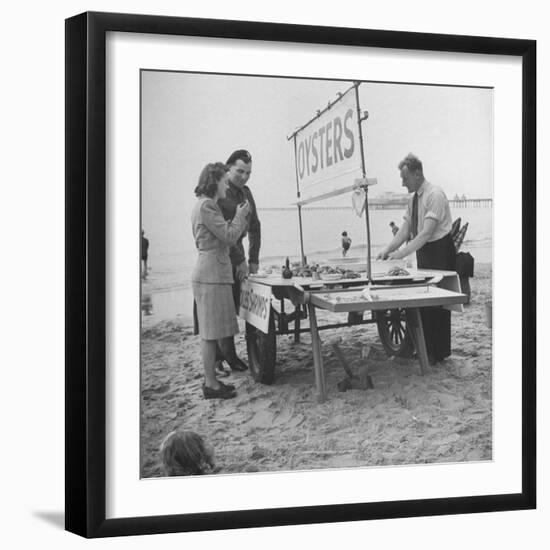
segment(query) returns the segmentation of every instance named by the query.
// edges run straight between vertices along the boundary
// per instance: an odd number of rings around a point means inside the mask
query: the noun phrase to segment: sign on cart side
[[[268,333],[269,320],[271,301],[271,287],[246,280],[241,285],[241,292],[239,316],[243,319],[263,332]]]

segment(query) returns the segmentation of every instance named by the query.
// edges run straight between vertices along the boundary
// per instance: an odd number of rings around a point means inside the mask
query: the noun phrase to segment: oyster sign
[[[296,171],[301,201],[308,201],[322,196],[338,188],[350,185],[354,177],[361,174],[361,156],[356,102],[352,87],[317,117],[294,134],[295,148]]]

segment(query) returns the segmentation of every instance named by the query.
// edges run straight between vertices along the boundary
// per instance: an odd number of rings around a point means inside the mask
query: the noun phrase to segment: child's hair
[[[342,234],[342,236],[347,236],[347,234],[348,236],[347,231],[343,231]]]
[[[168,434],[161,443],[160,452],[165,475],[170,476],[197,475],[203,474],[208,470],[214,467],[213,454],[211,450],[207,448],[202,437],[194,432],[190,431],[175,430]]]

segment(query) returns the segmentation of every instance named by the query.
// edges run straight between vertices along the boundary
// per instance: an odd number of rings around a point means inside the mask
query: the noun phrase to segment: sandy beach
[[[485,321],[485,302],[491,300],[492,274],[491,264],[478,264],[471,282],[471,301],[463,313],[452,313],[452,356],[432,367],[422,376],[417,360],[388,357],[382,347],[375,325],[365,325],[321,332],[328,398],[324,404],[317,404],[310,337],[305,333],[297,345],[289,335],[277,338],[277,375],[274,385],[256,384],[248,372],[234,373],[227,379],[237,387],[237,398],[225,401],[202,399],[202,372],[199,338],[183,316],[158,322],[143,316],[141,370],[141,471],[142,477],[162,476],[158,450],[164,435],[177,428],[192,430],[203,436],[215,449],[216,471],[226,473],[291,470],[491,460],[492,456],[492,334]],[[355,373],[365,365],[360,353],[366,344],[371,348],[367,361],[374,389],[339,392],[336,384],[346,376],[329,343],[339,338],[341,348]],[[237,352],[246,360],[246,344],[242,333],[236,337]],[[342,320],[342,316],[319,311],[319,321]]]

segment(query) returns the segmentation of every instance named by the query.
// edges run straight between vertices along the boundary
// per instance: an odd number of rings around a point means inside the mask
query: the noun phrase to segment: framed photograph
[[[85,13],[66,20],[66,529],[85,538],[526,509],[536,507],[536,193],[536,42],[527,40],[106,13]]]

